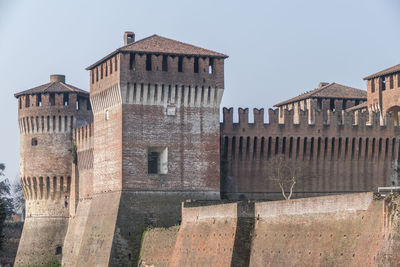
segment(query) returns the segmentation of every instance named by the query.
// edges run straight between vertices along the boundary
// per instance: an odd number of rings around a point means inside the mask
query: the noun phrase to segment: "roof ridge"
[[[53,82],[48,83],[48,86],[43,89],[43,91],[45,91],[49,88],[55,83]]]

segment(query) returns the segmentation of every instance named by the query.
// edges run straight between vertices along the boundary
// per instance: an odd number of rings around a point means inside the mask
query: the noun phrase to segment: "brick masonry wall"
[[[221,179],[221,191],[224,196],[230,198],[246,197],[251,198],[271,198],[280,197],[280,190],[277,185],[265,178],[265,163],[276,154],[284,154],[287,159],[300,161],[309,166],[312,173],[309,178],[298,181],[294,189],[297,196],[327,194],[341,192],[376,191],[378,186],[390,186],[399,182],[393,170],[397,165],[399,149],[399,143],[396,137],[400,129],[394,125],[389,113],[386,125],[380,125],[378,113],[362,113],[355,117],[353,113],[330,113],[326,114],[315,112],[311,120],[306,112],[300,112],[299,123],[293,123],[293,113],[285,110],[284,123],[278,123],[278,111],[269,110],[269,124],[264,124],[264,110],[254,110],[254,123],[248,123],[248,110],[239,109],[239,123],[233,123],[233,109],[224,109],[224,120],[221,126],[221,162],[222,166]]]

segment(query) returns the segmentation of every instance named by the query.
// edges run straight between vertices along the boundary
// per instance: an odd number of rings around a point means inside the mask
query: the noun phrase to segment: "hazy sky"
[[[214,0],[180,1],[176,0],[160,1],[44,1],[40,0],[30,1],[0,0],[0,118],[1,122],[0,161],[6,163],[8,177],[15,178],[19,169],[19,133],[17,121],[17,102],[13,94],[48,82],[50,73],[66,74],[66,82],[86,90],[89,88],[89,73],[83,69],[122,45],[124,31],[135,31],[137,40],[153,34],[157,34],[227,54],[229,58],[225,62],[225,90],[222,106],[270,108],[277,102],[315,88],[320,81],[336,82],[365,90],[365,83],[362,78],[381,69],[400,63],[400,0],[320,0],[286,1],[282,0],[244,1],[220,1]]]

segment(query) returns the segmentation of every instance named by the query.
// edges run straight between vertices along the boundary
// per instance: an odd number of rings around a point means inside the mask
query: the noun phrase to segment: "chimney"
[[[124,45],[127,45],[135,42],[135,36],[134,32],[125,32],[124,35]]]
[[[324,82],[320,82],[318,86],[318,89],[323,87],[329,84],[330,83]]]
[[[50,76],[50,81],[51,83],[56,82],[60,82],[65,83],[65,75],[55,74],[51,75]]]

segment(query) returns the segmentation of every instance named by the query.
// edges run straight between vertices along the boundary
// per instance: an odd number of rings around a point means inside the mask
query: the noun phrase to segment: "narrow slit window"
[[[199,59],[200,58],[196,57],[194,59],[194,73],[199,73]]]
[[[37,94],[36,102],[37,100],[36,106],[40,106],[38,107],[42,106],[42,103],[41,94]]]
[[[25,97],[25,107],[27,107],[27,109],[30,105],[30,97],[31,96],[27,95]]]
[[[147,54],[146,57],[146,71],[151,71],[152,69],[152,67],[151,54]]]
[[[178,72],[183,72],[183,56],[179,56],[178,59]]]
[[[214,72],[214,59],[212,58],[210,58],[209,61],[208,73],[211,74],[215,73]]]
[[[64,106],[68,106],[69,104],[69,95],[66,93],[64,93],[63,96],[63,102]]]
[[[129,69],[131,70],[135,70],[135,55],[134,53],[130,53]],[[145,63],[147,64],[147,62]],[[147,69],[147,65],[146,66]]]
[[[168,70],[168,57],[167,55],[163,55],[162,60],[162,71],[167,72]]]
[[[385,77],[380,78],[382,79],[381,83],[381,87],[382,91],[385,91],[386,89],[386,82]]]
[[[54,93],[50,93],[49,99],[50,103],[50,106],[54,106],[55,104],[55,94]]]

